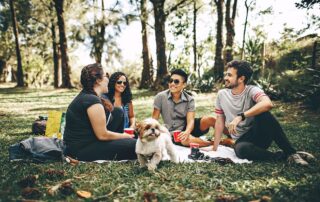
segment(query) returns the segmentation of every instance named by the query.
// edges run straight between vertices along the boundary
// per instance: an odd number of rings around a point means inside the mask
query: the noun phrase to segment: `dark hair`
[[[122,72],[114,72],[110,77],[109,83],[108,86],[109,90],[107,95],[109,99],[110,99],[113,104],[114,102],[115,86],[118,79],[122,76],[124,76],[126,79],[127,83],[126,87],[124,91],[121,95],[121,97],[123,105],[125,105],[131,101],[132,99],[132,94],[128,80],[127,76]]]
[[[186,83],[188,79],[188,74],[184,71],[181,69],[176,69],[172,71],[171,72],[171,77],[174,73],[175,74],[182,76],[184,78],[184,82]]]
[[[250,79],[253,73],[253,71],[250,66],[251,66],[249,62],[241,60],[234,60],[228,63],[227,64],[227,68],[233,68],[237,70],[237,78],[242,77],[240,76],[245,76],[245,78],[244,83],[247,84],[247,83]]]
[[[81,83],[84,91],[91,93],[96,95],[96,94],[93,89],[93,88],[95,84],[98,79],[102,79],[104,75],[104,72],[102,67],[101,64],[97,63],[93,63],[95,64],[90,64],[84,67],[81,72]]]

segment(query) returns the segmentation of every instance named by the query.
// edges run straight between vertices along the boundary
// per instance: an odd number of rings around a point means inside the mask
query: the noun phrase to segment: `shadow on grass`
[[[48,111],[53,110],[60,111],[64,111],[67,109],[64,107],[38,107],[40,108],[35,108],[28,110],[31,111]]]

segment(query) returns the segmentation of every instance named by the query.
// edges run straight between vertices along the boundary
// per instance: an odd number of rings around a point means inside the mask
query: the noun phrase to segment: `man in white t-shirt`
[[[270,99],[264,92],[264,91],[256,86],[247,85],[248,80],[250,79],[253,72],[248,62],[244,61],[232,61],[227,64],[227,71],[224,78],[226,89],[219,90],[216,102],[215,111],[217,117],[215,125],[215,137],[213,146],[213,150],[216,151],[218,147],[224,127],[227,127],[231,136],[236,142],[234,148],[236,155],[240,158],[245,158],[251,160],[267,160],[288,158],[289,162],[293,162],[302,165],[309,165],[296,151],[291,145],[281,127],[279,123],[271,113],[269,112],[273,106],[273,105]],[[270,146],[273,140],[282,151],[274,153],[267,150]]]

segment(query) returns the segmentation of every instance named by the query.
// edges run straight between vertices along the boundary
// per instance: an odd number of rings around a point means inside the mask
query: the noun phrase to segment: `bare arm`
[[[190,134],[194,128],[194,124],[195,112],[187,112],[186,121],[187,119],[187,125],[185,131],[184,131],[179,134],[179,138],[183,141],[184,141],[188,139]]]
[[[130,128],[135,128],[135,121],[136,123],[135,118],[133,106],[133,104],[131,101],[129,104],[129,116]]]
[[[221,116],[217,116],[215,124],[214,141],[213,147],[213,151],[216,151],[220,142],[223,131],[225,127],[225,117],[220,115]]]
[[[152,118],[156,119],[157,121],[160,117],[160,110],[156,108],[155,107],[152,114]]]
[[[263,96],[261,97],[260,97],[256,104],[251,108],[245,112],[244,113],[245,117],[250,117],[261,114],[262,113],[268,111],[272,109],[273,105],[269,97],[267,96]]]
[[[106,118],[104,109],[102,105],[103,104],[94,104],[87,109],[88,116],[93,129],[96,136],[98,140],[104,141],[120,139],[131,138],[131,136],[130,135],[125,133],[123,134],[110,131],[109,132],[106,128]]]

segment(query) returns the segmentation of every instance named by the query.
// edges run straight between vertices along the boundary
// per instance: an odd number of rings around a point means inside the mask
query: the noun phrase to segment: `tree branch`
[[[165,15],[166,16],[167,16],[171,13],[176,10],[181,6],[186,3],[191,3],[191,0],[180,0],[178,3],[169,9],[168,10]]]

